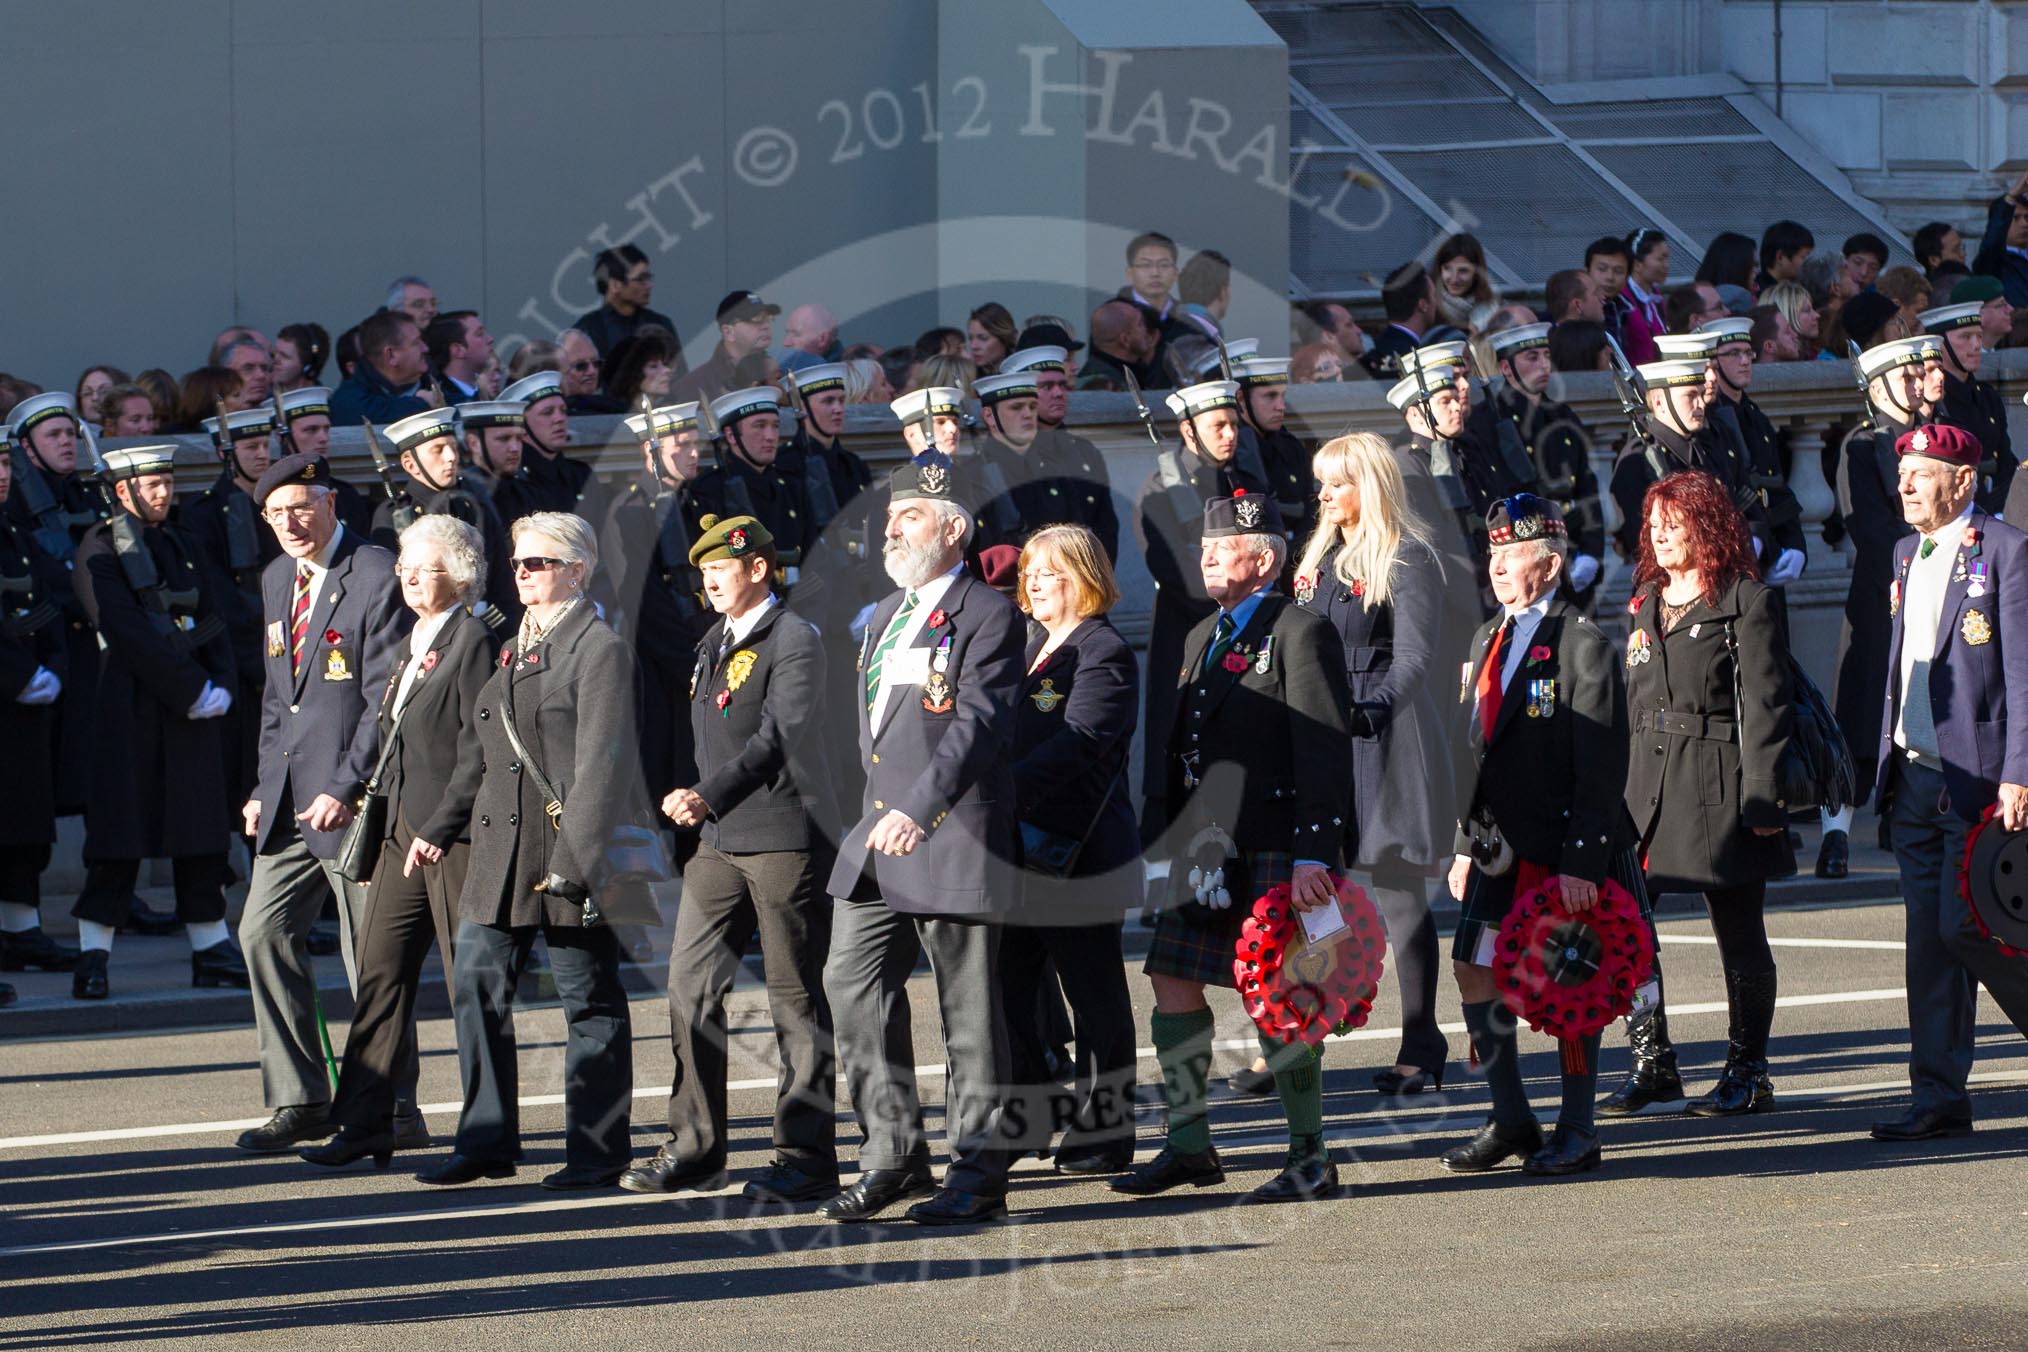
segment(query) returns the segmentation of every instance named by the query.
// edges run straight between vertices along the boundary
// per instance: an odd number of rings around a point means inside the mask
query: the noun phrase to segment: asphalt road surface
[[[1434,1157],[1481,1121],[1486,1100],[1454,1028],[1450,1088],[1389,1108],[1370,1090],[1370,1072],[1392,1061],[1398,1016],[1390,989],[1367,1029],[1329,1044],[1325,1111],[1347,1188],[1333,1201],[1284,1208],[1237,1205],[1280,1162],[1283,1141],[1276,1102],[1216,1094],[1212,1121],[1231,1176],[1223,1188],[1134,1202],[1028,1161],[1015,1174],[1010,1222],[962,1231],[925,1231],[903,1221],[844,1228],[738,1200],[741,1176],[765,1163],[773,1076],[764,993],[749,982],[734,994],[734,1177],[721,1195],[556,1197],[533,1186],[560,1158],[560,1015],[542,1008],[521,1015],[526,1162],[515,1180],[444,1193],[409,1177],[434,1151],[332,1173],[293,1159],[238,1155],[232,1136],[262,1117],[249,1028],[0,1044],[0,1350],[189,1340],[283,1347],[847,1347],[1906,1348],[2028,1346],[2028,1045],[1983,1002],[1971,1138],[1894,1147],[1872,1142],[1867,1125],[1904,1105],[1906,1051],[1899,907],[1864,904],[1774,915],[1783,997],[1774,1039],[1775,1109],[1725,1122],[1666,1115],[1605,1124],[1605,1168],[1568,1182],[1446,1176]],[[1726,1031],[1716,952],[1701,920],[1663,923],[1673,1022],[1693,1094],[1714,1078]],[[638,1151],[656,1148],[669,1072],[665,1009],[635,1002]],[[449,1020],[425,1021],[423,1102],[445,1148],[455,1120],[456,1066]],[[927,975],[913,982],[925,1104],[936,1114],[943,1074]],[[1556,1053],[1545,1037],[1522,1034],[1537,1111],[1554,1116]],[[1218,1009],[1222,1071],[1254,1043],[1231,998]],[[1610,1030],[1604,1059],[1608,1086],[1626,1069],[1624,1037]],[[1156,1145],[1160,1111],[1147,1107],[1142,1158]],[[847,1161],[857,1133],[841,1118]],[[1145,1020],[1145,980],[1132,981]]]

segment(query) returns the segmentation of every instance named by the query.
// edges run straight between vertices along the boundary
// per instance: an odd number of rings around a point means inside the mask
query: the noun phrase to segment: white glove
[[[877,607],[877,603],[869,603],[860,610],[854,617],[849,626],[850,633],[855,641],[859,640],[864,634]]]
[[[1580,553],[1572,558],[1570,566],[1570,581],[1574,590],[1581,591],[1589,587],[1597,578],[1601,569],[1600,559]]]
[[[794,586],[800,581],[799,565],[787,565],[784,570],[784,582],[786,586]]]
[[[225,713],[230,704],[230,694],[208,681],[186,716],[192,720],[199,720],[217,717]]]
[[[1806,561],[1805,552],[1791,548],[1785,548],[1780,551],[1775,563],[1767,571],[1765,581],[1772,586],[1782,586],[1794,580],[1802,574]]]
[[[46,668],[38,666],[30,681],[16,698],[16,702],[25,705],[47,705],[55,702],[61,691],[62,686],[60,678]]]

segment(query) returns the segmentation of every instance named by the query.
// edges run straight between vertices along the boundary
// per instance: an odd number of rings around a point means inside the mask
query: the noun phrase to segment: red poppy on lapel
[[[1530,649],[1529,658],[1530,663],[1541,663],[1549,660],[1553,656],[1550,648],[1545,645],[1536,645]]]
[[[1366,588],[1363,579],[1354,579],[1350,587],[1353,597],[1360,598],[1364,596]]]
[[[326,644],[336,644],[342,641],[342,636],[339,631],[332,629],[327,629],[324,633],[323,637]]]
[[[499,661],[499,664],[502,669],[508,669],[512,664],[514,655],[512,649],[510,648],[502,651]]]
[[[714,702],[723,714],[726,711],[730,701],[731,693],[729,689],[722,689],[715,697]]]
[[[1222,665],[1227,672],[1236,674],[1244,672],[1249,664],[1246,656],[1236,652],[1229,652],[1222,658]]]
[[[531,651],[523,655],[523,661],[530,666],[539,664],[540,656],[539,651]]]
[[[937,609],[930,614],[926,621],[926,628],[930,630],[940,629],[947,624],[948,618],[945,611]]]
[[[434,669],[439,659],[439,652],[433,649],[427,652],[421,660],[419,672],[426,673]]]
[[[1637,614],[1641,608],[1643,601],[1643,597],[1637,594],[1630,597],[1627,606],[1627,614]]]

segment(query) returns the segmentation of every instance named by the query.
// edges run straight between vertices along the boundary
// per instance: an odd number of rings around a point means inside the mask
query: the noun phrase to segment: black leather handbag
[[[334,866],[341,877],[353,883],[362,885],[370,883],[388,831],[390,806],[387,796],[379,791],[380,780],[389,762],[400,731],[403,714],[397,714],[361,797],[353,806],[352,817],[342,836]]]
[[[1856,800],[1856,772],[1851,753],[1829,702],[1791,654],[1784,654],[1791,682],[1792,732],[1775,762],[1774,777],[1777,797],[1789,813],[1814,807],[1833,814]],[[1745,709],[1736,634],[1732,621],[1726,623],[1726,642],[1733,666],[1735,734],[1743,742],[1742,725]]]

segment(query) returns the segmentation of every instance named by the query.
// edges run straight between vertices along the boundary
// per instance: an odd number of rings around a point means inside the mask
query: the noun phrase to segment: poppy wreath
[[[1556,876],[1523,863],[1515,901],[1496,938],[1493,968],[1496,982],[1511,1008],[1534,1029],[1560,1039],[1567,1063],[1575,1052],[1574,1070],[1582,1070],[1582,1039],[1601,1030],[1631,1010],[1636,990],[1652,977],[1655,957],[1653,937],[1632,894],[1610,878],[1600,885],[1596,905],[1575,915],[1563,911]]]
[[[1991,839],[1987,841],[1991,853],[2005,845],[2007,834],[2003,825],[1996,824],[2000,807],[1997,802],[1988,807],[1967,834],[1964,856],[1959,865],[1959,887],[1972,918],[1982,935],[2011,957],[2028,957],[2028,951],[1996,935],[1986,916],[1982,914],[1972,881],[1972,871],[1983,840],[1991,833]],[[1977,863],[1989,872],[1991,867],[1990,861],[1981,859]],[[2009,930],[2017,928],[2010,921]]]
[[[1368,1020],[1381,978],[1386,940],[1380,916],[1368,893],[1348,878],[1334,875],[1338,903],[1348,927],[1326,945],[1309,945],[1305,939],[1286,884],[1276,884],[1256,900],[1235,945],[1234,977],[1246,1011],[1263,1033],[1282,1041],[1316,1045],[1329,1035],[1357,1029]]]

